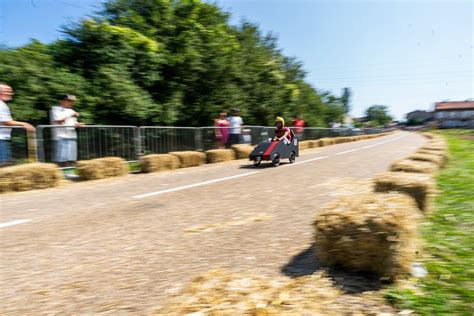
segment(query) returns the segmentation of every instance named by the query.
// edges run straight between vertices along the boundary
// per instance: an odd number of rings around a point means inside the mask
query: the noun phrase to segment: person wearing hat
[[[238,108],[234,108],[231,113],[231,116],[228,117],[229,125],[229,146],[231,146],[235,144],[239,144],[241,140],[240,141],[242,130],[243,121],[240,115],[240,109]]]
[[[17,121],[13,120],[10,110],[6,102],[11,101],[14,94],[13,90],[10,86],[6,84],[0,83],[0,166],[5,166],[10,164],[12,159],[11,154],[10,142],[11,136],[11,128],[6,128],[9,126],[20,126],[24,128],[27,132],[34,132],[35,128],[30,124],[25,122]]]
[[[281,117],[277,117],[275,121],[276,127],[275,131],[275,135],[272,141],[280,141],[286,144],[290,144],[291,140],[291,132],[289,128],[285,126],[285,120]]]
[[[52,160],[57,163],[62,167],[70,166],[74,162],[77,160],[77,134],[74,128],[84,126],[76,120],[81,115],[73,109],[74,103],[77,99],[76,96],[69,94],[59,96],[59,105],[53,106],[50,112],[50,123],[57,126],[52,127],[51,135],[54,143]]]

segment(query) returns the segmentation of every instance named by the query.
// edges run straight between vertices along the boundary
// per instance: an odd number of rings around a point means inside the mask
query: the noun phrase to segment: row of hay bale
[[[416,153],[394,163],[390,166],[390,171],[376,176],[373,181],[373,192],[365,196],[355,196],[342,198],[327,206],[318,213],[314,222],[315,232],[315,242],[319,258],[324,264],[341,266],[352,271],[370,271],[387,280],[393,280],[410,274],[412,263],[416,260],[420,248],[419,229],[423,215],[431,210],[433,198],[437,193],[434,178],[437,171],[444,166],[448,158],[446,141],[431,133],[428,137],[428,143],[420,148]]]
[[[172,152],[168,154],[148,155],[141,158],[141,171],[145,173],[156,172],[188,167],[197,166],[203,163],[216,163],[239,159],[247,159],[254,147],[250,145],[238,144],[240,145],[234,145],[229,149],[216,149],[205,151],[204,153],[191,151],[176,152]],[[383,136],[389,133],[378,134],[364,135],[346,137],[324,138],[317,140],[300,141],[300,149],[314,148],[367,139]],[[179,159],[179,161],[175,157]]]
[[[198,166],[204,163],[212,163],[226,161],[236,159],[247,158],[253,147],[249,145],[237,145],[229,149],[224,149],[212,150],[205,152],[189,151],[171,152],[168,154],[158,154],[148,155],[141,158],[140,163],[141,172],[149,173],[182,168]],[[0,193],[15,191],[22,191],[47,188],[59,185],[60,180],[64,178],[62,172],[55,164],[37,163],[30,163],[22,165],[0,168]],[[109,178],[123,176],[129,173],[128,163],[124,159],[117,157],[106,157],[90,160],[78,161],[76,170],[80,179],[85,181]]]
[[[190,167],[198,166],[205,163],[215,163],[239,159],[247,159],[254,146],[241,144],[239,145],[234,145],[229,149],[221,149],[209,150],[205,152],[189,151],[171,152],[168,154],[154,154],[145,156],[140,159],[140,166],[141,172],[148,173]],[[0,192],[17,191],[22,191],[57,186],[63,177],[61,171],[53,164],[32,163],[24,165],[9,167],[0,169]],[[124,159],[117,157],[107,157],[81,161],[77,161],[77,172],[81,180],[94,180],[122,176],[128,173],[129,169],[127,163]],[[360,140],[373,138],[387,135],[387,133],[380,134],[364,135],[348,137],[324,138],[317,140],[300,141],[300,148],[301,150]],[[423,157],[423,151],[419,155],[420,161]]]
[[[141,172],[148,173],[174,169],[198,166],[205,163],[215,163],[228,161],[238,159],[247,159],[254,146],[241,144],[239,145],[234,145],[229,149],[219,149],[209,150],[205,152],[190,151],[172,152],[168,154],[156,154],[143,156],[140,160]]]
[[[323,147],[332,145],[363,140],[366,140],[375,138],[388,135],[391,133],[389,132],[385,133],[375,134],[362,135],[342,137],[335,137],[331,138],[329,137],[323,138],[316,140],[307,140],[299,142],[299,149],[302,150],[313,148]]]
[[[20,191],[27,191],[37,189],[44,189],[58,186],[64,178],[63,172],[58,168],[56,164],[46,163],[28,163],[20,165],[0,168],[0,193]],[[102,179],[112,177],[122,176],[128,173],[129,169],[127,163],[124,159],[116,157],[109,157],[83,161],[78,161],[76,169],[81,180],[91,180]]]

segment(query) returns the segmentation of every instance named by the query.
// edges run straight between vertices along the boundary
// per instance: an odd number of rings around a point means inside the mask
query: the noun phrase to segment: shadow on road
[[[277,167],[273,167],[271,163],[272,162],[265,162],[267,161],[263,162],[258,166],[257,167],[252,164],[241,165],[240,164],[239,169],[256,169],[254,170],[269,168],[279,168]],[[279,165],[282,166],[290,163],[286,163],[283,162]]]
[[[287,276],[294,278],[313,274],[315,272],[324,270],[333,281],[335,285],[346,293],[352,294],[367,291],[379,290],[383,284],[378,277],[370,273],[359,273],[349,272],[339,267],[328,267],[323,265],[318,258],[315,244],[291,258],[290,262],[281,268],[281,272]]]

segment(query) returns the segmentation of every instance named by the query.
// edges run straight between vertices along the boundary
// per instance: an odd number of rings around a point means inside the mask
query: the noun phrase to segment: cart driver
[[[285,122],[283,118],[281,117],[277,117],[275,121],[276,127],[275,131],[275,135],[272,140],[273,141],[280,141],[284,143],[285,144],[290,144],[291,142],[291,132],[289,128],[285,126]]]

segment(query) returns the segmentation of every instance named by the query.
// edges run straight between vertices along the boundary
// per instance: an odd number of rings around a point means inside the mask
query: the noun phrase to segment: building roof
[[[451,102],[439,102],[435,103],[435,109],[436,111],[443,110],[474,110],[474,101],[455,101]]]

